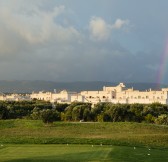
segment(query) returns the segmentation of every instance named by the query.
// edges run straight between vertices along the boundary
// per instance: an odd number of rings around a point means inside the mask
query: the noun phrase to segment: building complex
[[[118,85],[113,87],[108,87],[104,86],[102,91],[81,91],[80,93],[74,92],[69,92],[65,90],[62,91],[58,93],[46,92],[40,91],[42,92],[34,93],[34,92],[30,95],[30,99],[36,99],[48,101],[52,102],[65,103],[70,103],[75,101],[82,102],[87,102],[95,104],[99,102],[103,102],[122,103],[126,103],[130,104],[135,103],[143,103],[147,104],[157,102],[164,104],[168,104],[168,88],[163,88],[160,90],[149,90],[143,91],[135,90],[132,88],[126,88],[126,87],[122,82]]]
[[[113,87],[108,87],[104,86],[102,91],[81,91],[80,93],[74,92],[69,92],[65,90],[62,91],[57,93],[58,92],[47,92],[41,91],[37,93],[33,92],[32,94],[24,96],[22,96],[18,94],[13,94],[9,95],[1,94],[0,96],[0,100],[13,100],[17,101],[24,100],[30,100],[35,99],[48,101],[52,102],[63,103],[70,103],[75,101],[82,102],[86,102],[94,104],[101,102],[106,102],[119,103],[126,104],[124,103],[130,104],[137,103],[148,104],[156,102],[158,102],[162,104],[168,104],[168,88],[163,88],[160,90],[149,90],[143,91],[135,90],[132,88],[126,88],[126,87],[122,82],[118,85]]]

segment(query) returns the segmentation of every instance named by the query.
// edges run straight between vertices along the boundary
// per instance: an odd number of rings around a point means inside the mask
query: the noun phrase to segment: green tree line
[[[43,120],[44,123],[49,123],[55,121],[72,121],[79,122],[77,121],[106,122],[145,122],[150,123],[163,124],[168,125],[168,105],[164,105],[159,103],[147,104],[123,104],[103,103],[99,103],[93,106],[89,103],[74,102],[70,104],[62,104],[56,103],[52,104],[49,102],[35,100],[31,101],[22,101],[18,102],[12,101],[0,101],[0,119],[9,119],[26,118],[34,120]]]

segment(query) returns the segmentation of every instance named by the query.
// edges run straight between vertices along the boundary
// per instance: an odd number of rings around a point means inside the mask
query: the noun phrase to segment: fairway
[[[168,148],[168,126],[151,125],[143,123],[129,123],[125,122],[115,123],[84,123],[56,122],[51,125],[46,125],[41,122],[43,121],[18,119],[16,120],[0,120],[0,143],[7,144],[64,144],[68,143],[75,144],[94,144],[98,145],[102,142],[105,145],[109,145],[142,146],[148,146],[155,147],[157,146],[161,148]]]
[[[63,145],[6,145],[0,146],[0,161],[3,162],[41,162],[68,161],[72,162],[87,161],[92,161],[96,162],[100,161],[123,162],[164,162],[168,161],[168,150],[151,149],[147,148],[136,147],[136,148],[132,147],[118,146],[85,145],[74,145],[67,144]]]
[[[57,161],[72,162],[97,162],[101,161],[118,162],[168,162],[168,126],[151,125],[143,123],[80,123],[60,122],[56,122],[51,125],[44,125],[41,121],[23,120],[18,120],[8,120],[0,121],[0,162],[53,162]]]

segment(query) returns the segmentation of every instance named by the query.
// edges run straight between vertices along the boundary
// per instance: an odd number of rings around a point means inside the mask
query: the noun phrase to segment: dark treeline
[[[76,102],[69,104],[57,104],[59,103],[52,104],[49,102],[35,100],[33,101],[24,101],[20,102],[8,101],[0,101],[0,119],[10,119],[25,118],[35,120],[42,120],[46,123],[56,121],[81,121],[104,122],[145,122],[150,123],[163,124],[168,125],[168,105],[163,105],[159,103],[147,104],[123,104],[103,103],[99,103],[92,107],[90,103],[82,103]]]
[[[52,106],[50,102],[48,102],[35,100],[33,101],[0,101],[0,119],[12,119],[23,118],[27,117],[31,115],[34,109],[38,108],[38,110],[51,109],[52,109]]]

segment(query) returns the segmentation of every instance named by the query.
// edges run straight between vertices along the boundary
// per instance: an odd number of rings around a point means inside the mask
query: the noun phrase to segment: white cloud
[[[125,20],[117,19],[113,25],[112,24],[112,28],[119,29],[123,27],[124,25],[128,25],[129,24],[129,20]]]
[[[124,26],[129,24],[129,20],[125,20],[117,19],[114,24],[109,24],[103,19],[99,17],[94,17],[90,20],[89,27],[91,34],[91,38],[94,38],[92,39],[100,41],[107,40],[109,38],[113,29],[120,29]]]
[[[0,47],[3,46],[4,50],[8,48],[3,45],[8,43],[8,47],[11,43],[11,46],[17,42],[13,41],[15,36],[16,37],[18,42],[20,41],[24,41],[30,44],[36,44],[49,42],[54,41],[64,42],[71,41],[78,37],[80,35],[78,31],[72,26],[64,27],[56,23],[55,19],[56,20],[58,16],[61,16],[61,14],[66,12],[64,6],[55,6],[54,5],[52,9],[47,9],[45,10],[44,8],[40,7],[39,3],[35,4],[34,5],[19,1],[14,1],[17,2],[21,2],[14,6],[9,2],[0,6],[0,26],[4,29],[0,31],[1,35],[0,42]],[[8,35],[9,39],[4,43],[4,41],[7,37],[4,39],[2,36]],[[10,38],[10,34],[13,38],[11,41]],[[2,50],[1,48],[0,51]]]
[[[95,17],[91,19],[89,27],[90,27],[90,31],[94,39],[99,40],[104,40],[108,39],[108,38],[110,35],[111,31],[110,27],[102,18],[98,17]]]
[[[2,79],[29,79],[60,80],[64,81],[77,80],[101,80],[102,78],[105,80],[110,80],[114,79],[113,76],[120,77],[116,74],[120,72],[123,77],[131,71],[135,69],[131,66],[134,62],[134,57],[129,57],[130,53],[125,50],[119,45],[114,44],[112,41],[106,42],[101,42],[110,38],[111,34],[114,30],[122,29],[127,23],[123,20],[112,23],[107,23],[103,18],[97,17],[93,17],[90,21],[89,27],[92,40],[85,32],[85,31],[78,26],[71,25],[71,22],[65,25],[60,21],[64,21],[67,16],[74,17],[68,13],[66,6],[54,5],[46,7],[45,0],[38,0],[36,1],[32,0],[28,1],[18,0],[7,0],[5,1],[0,1],[0,74]],[[117,65],[122,63],[122,67]],[[100,40],[98,41],[92,41],[94,40]],[[131,58],[133,63],[131,63]]]

